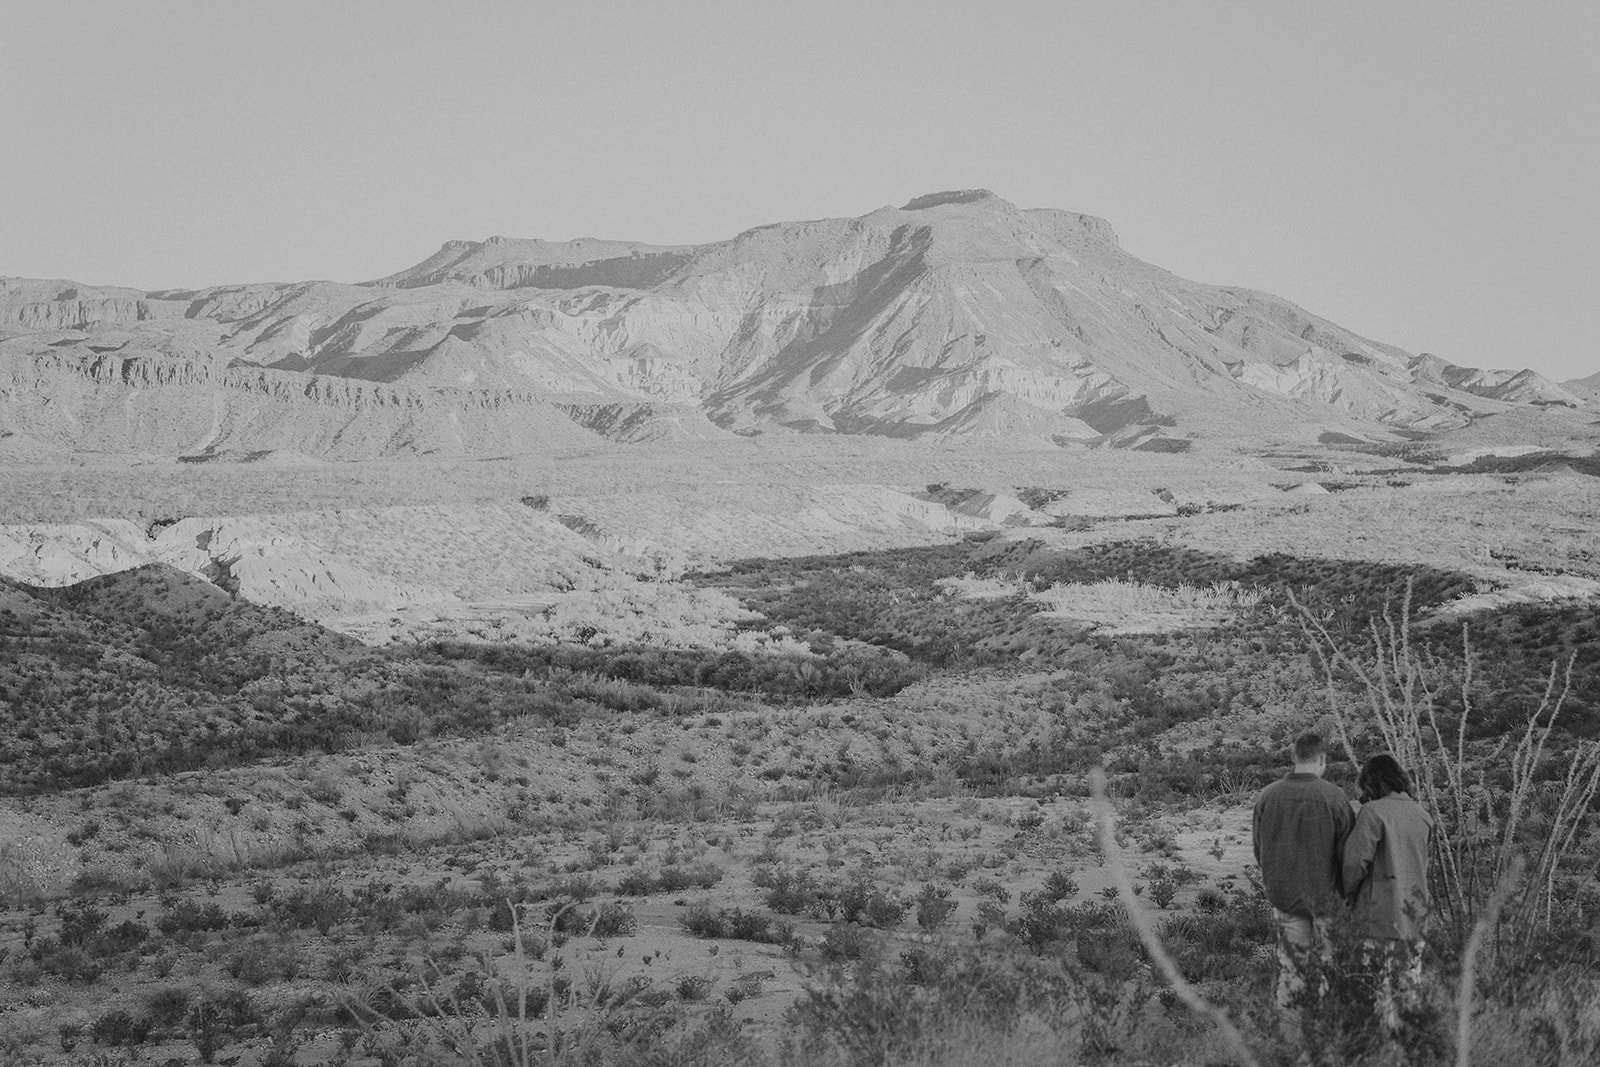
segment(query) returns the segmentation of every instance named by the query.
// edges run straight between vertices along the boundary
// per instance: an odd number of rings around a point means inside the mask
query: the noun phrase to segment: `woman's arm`
[[[1347,897],[1353,897],[1370,873],[1383,832],[1383,823],[1365,804],[1355,818],[1353,827],[1345,840],[1342,853],[1342,886]]]

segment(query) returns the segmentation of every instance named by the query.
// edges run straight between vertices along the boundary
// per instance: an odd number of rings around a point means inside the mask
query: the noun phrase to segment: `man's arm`
[[[1260,825],[1264,796],[1258,796],[1253,807],[1251,829],[1253,854],[1258,866],[1261,862],[1261,834]]]
[[[1343,880],[1342,861],[1346,842],[1354,825],[1355,817],[1348,800],[1341,795],[1336,798],[1330,797],[1334,834],[1333,854],[1336,859],[1335,865],[1335,876],[1341,881],[1340,892],[1348,894]]]
[[[1382,821],[1374,815],[1370,815],[1364,810],[1354,817],[1353,826],[1345,840],[1342,852],[1342,888],[1347,897],[1354,896],[1370,872],[1383,831]]]

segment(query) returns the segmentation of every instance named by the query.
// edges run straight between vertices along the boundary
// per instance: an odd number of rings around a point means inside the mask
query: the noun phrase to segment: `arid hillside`
[[[1274,295],[1184,280],[1124,252],[1107,221],[1066,211],[1020,208],[984,190],[927,195],[854,218],[770,224],[716,243],[667,249],[618,241],[454,240],[413,268],[359,286],[320,281],[145,292],[36,279],[0,279],[0,448],[23,459],[79,450],[206,458],[540,455],[602,441],[719,440],[736,434],[821,433],[1069,447],[1094,443],[1175,451],[1197,440],[1310,441],[1328,431],[1385,441],[1398,432],[1446,431],[1504,411],[1594,414],[1595,398],[1525,371],[1468,369],[1361,337]]]

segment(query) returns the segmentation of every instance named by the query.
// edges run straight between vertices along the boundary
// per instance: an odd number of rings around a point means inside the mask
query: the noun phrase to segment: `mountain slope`
[[[1594,401],[1600,402],[1600,371],[1583,378],[1568,381],[1562,384],[1568,391]]]
[[[535,453],[595,443],[774,432],[821,432],[1048,443],[1137,443],[1158,430],[1172,438],[1311,438],[1330,429],[1363,435],[1451,429],[1522,406],[1577,408],[1596,405],[1592,392],[1565,388],[1531,373],[1464,369],[1363,338],[1270,294],[1185,281],[1124,252],[1106,221],[1065,211],[1020,208],[983,190],[932,194],[855,218],[771,224],[710,245],[670,247],[591,239],[451,241],[417,266],[363,285],[312,282],[144,292],[24,279],[0,279],[0,422],[34,451],[55,447],[197,455],[290,448],[320,457]]]

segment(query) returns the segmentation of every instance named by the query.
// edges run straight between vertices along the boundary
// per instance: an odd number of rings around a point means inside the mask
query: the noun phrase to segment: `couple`
[[[1326,745],[1319,735],[1306,733],[1294,741],[1294,771],[1262,791],[1255,802],[1252,821],[1253,844],[1266,896],[1274,909],[1278,931],[1276,1004],[1286,1015],[1305,1005],[1308,974],[1314,954],[1324,965],[1331,962],[1326,923],[1348,907],[1359,942],[1359,970],[1373,979],[1379,1018],[1390,1034],[1398,1030],[1400,1006],[1413,998],[1421,977],[1423,925],[1428,914],[1428,861],[1433,819],[1413,798],[1411,781],[1392,755],[1383,754],[1367,760],[1360,773],[1361,806],[1355,814],[1343,791],[1322,778],[1327,762]]]

